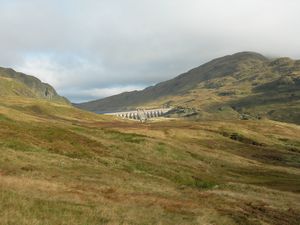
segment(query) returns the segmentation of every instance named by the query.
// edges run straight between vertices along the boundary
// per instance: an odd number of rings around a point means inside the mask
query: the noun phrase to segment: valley
[[[163,105],[175,107],[168,111],[165,119],[149,120],[144,123],[111,115],[101,115],[76,108],[66,99],[58,95],[52,87],[24,74],[10,72],[14,75],[8,76],[7,70],[0,71],[0,225],[16,224],[29,225],[60,224],[64,225],[103,224],[171,224],[185,225],[191,224],[238,225],[266,224],[279,225],[298,225],[300,220],[300,139],[298,85],[298,75],[289,75],[293,82],[287,78],[278,84],[276,80],[280,75],[274,75],[264,84],[249,86],[266,75],[248,75],[249,79],[242,82],[236,78],[222,77],[224,85],[214,88],[220,81],[218,77],[200,82],[190,90],[179,95],[166,96],[152,102],[145,101],[144,108]],[[31,85],[34,79],[35,85]]]
[[[220,0],[165,0],[161,1],[133,0],[0,0],[0,225],[300,225],[300,13],[300,1]]]

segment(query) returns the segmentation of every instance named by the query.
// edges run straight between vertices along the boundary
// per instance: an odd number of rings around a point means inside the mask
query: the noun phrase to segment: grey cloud
[[[300,7],[300,2],[296,0],[242,0],[184,0],[71,0],[60,1],[56,0],[0,0],[0,62],[2,66],[12,67],[34,75],[51,84],[62,94],[74,101],[79,101],[99,98],[111,94],[107,88],[113,89],[113,93],[130,89],[139,89],[173,77],[178,74],[218,56],[246,50],[256,51],[271,56],[288,56],[294,58],[300,58],[300,29],[300,15],[298,11]]]

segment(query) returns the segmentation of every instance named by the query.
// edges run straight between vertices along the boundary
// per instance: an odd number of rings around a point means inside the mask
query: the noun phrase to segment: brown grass
[[[298,224],[300,212],[300,126],[266,120],[258,121],[211,121],[199,122],[178,120],[156,121],[144,124],[116,119],[84,112],[67,106],[29,99],[8,99],[0,105],[0,224],[134,224],[214,224],[218,225],[235,224]]]

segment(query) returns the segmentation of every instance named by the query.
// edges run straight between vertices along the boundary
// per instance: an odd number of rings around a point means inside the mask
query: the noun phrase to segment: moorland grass
[[[299,193],[300,169],[300,127],[295,125],[265,120],[204,121],[200,122],[179,120],[160,121],[144,124],[130,122],[92,114],[54,103],[24,99],[10,99],[2,104],[0,111],[0,225],[17,224],[138,224],[214,224],[218,225],[245,224],[265,224],[296,225],[300,219],[300,198]],[[54,113],[55,117],[26,107],[16,108],[20,105],[36,105]]]

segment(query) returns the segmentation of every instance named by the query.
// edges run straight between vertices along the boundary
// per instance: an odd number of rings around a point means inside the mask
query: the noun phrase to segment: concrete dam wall
[[[160,108],[158,109],[138,109],[133,111],[129,111],[110,113],[105,114],[107,115],[111,115],[119,117],[126,119],[130,119],[135,120],[145,121],[150,118],[161,117],[171,110],[171,108]]]

